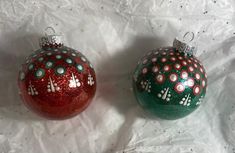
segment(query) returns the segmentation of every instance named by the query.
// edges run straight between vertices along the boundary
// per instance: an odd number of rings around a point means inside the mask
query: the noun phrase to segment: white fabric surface
[[[178,1],[168,0],[61,0],[40,1],[34,0],[29,1],[23,0],[0,0],[0,11],[0,153],[7,153],[180,153],[235,153],[235,38],[235,15],[235,0],[182,0]],[[47,26],[52,26],[56,31],[64,34],[65,45],[79,50],[88,57],[95,67],[98,79],[98,86],[96,97],[86,111],[71,119],[60,121],[45,120],[35,115],[24,107],[18,95],[17,78],[19,67],[27,55],[39,48],[38,39]],[[184,34],[186,30],[197,33],[198,50],[197,55],[207,70],[209,82],[208,90],[205,100],[198,110],[187,117],[179,120],[169,121],[149,118],[138,105],[131,90],[131,75],[140,57],[151,49],[171,45],[174,37]]]

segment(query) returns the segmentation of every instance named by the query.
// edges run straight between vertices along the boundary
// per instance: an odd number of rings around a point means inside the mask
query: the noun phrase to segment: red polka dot
[[[189,72],[193,72],[194,70],[195,69],[191,66],[189,66],[188,69]]]
[[[156,77],[156,82],[161,84],[162,83],[164,82],[165,78],[166,77],[162,74],[158,74]]]
[[[148,60],[149,59],[144,59],[142,63],[145,64],[147,64]]]
[[[185,79],[188,78],[188,74],[187,71],[183,70],[181,73],[181,78]]]
[[[148,70],[147,68],[143,68],[142,71],[143,74],[145,74],[149,71]]]
[[[203,73],[204,73],[204,71],[202,67],[200,67],[200,72]]]
[[[187,64],[187,62],[185,61],[180,62],[182,63],[182,65],[186,66]]]
[[[154,52],[155,56],[156,55],[160,53],[157,51]]]
[[[178,78],[176,73],[172,73],[169,77],[170,81],[173,82],[177,81]]]
[[[196,73],[195,76],[196,79],[199,80],[201,79],[199,78],[201,78],[199,73]]]
[[[201,90],[201,89],[199,85],[195,85],[193,89],[194,96],[195,95],[196,95],[200,94]]]
[[[150,52],[146,54],[148,55],[148,56],[152,54],[152,52]]]
[[[174,62],[175,60],[176,62],[176,58],[175,57],[171,57],[170,60]]]
[[[162,63],[163,61],[163,63],[167,61],[167,59],[166,58],[162,58],[161,61]]]
[[[157,66],[153,66],[152,71],[153,72],[155,73],[159,71],[159,67]]]
[[[191,88],[194,86],[194,79],[190,78],[186,81],[186,85]]]
[[[171,67],[169,65],[165,65],[163,68],[165,72],[166,71],[167,72],[171,70]]]
[[[182,93],[185,89],[184,85],[181,83],[177,83],[174,88],[174,90],[178,93]]]
[[[157,58],[155,57],[151,59],[152,62],[156,62],[157,60]]]
[[[177,62],[174,66],[174,67],[176,70],[180,70],[181,69],[181,65],[178,63]]]
[[[178,57],[179,60],[183,60],[183,57],[181,56]]]
[[[202,83],[202,84],[203,89],[206,85],[206,82],[203,78]]]

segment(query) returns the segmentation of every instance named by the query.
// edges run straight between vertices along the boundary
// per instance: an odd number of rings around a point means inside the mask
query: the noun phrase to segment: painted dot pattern
[[[166,85],[170,86],[169,90],[173,93],[180,95],[184,95],[183,99],[180,101],[183,106],[189,106],[193,105],[187,102],[192,102],[192,97],[197,96],[203,91],[206,92],[206,75],[203,67],[201,63],[196,59],[192,56],[188,57],[182,53],[180,53],[173,48],[161,48],[155,51],[154,51],[148,56],[142,59],[142,60],[139,64],[139,73],[135,73],[136,75],[134,81],[139,84],[142,79],[146,80],[146,76],[150,76],[154,78],[156,84],[151,84],[152,88],[156,85],[156,88],[161,88],[162,85],[166,89]],[[168,100],[164,99],[163,93],[158,93],[156,89],[151,92],[154,92],[156,96],[161,94],[163,96],[163,100]],[[191,92],[189,95],[186,93]]]
[[[91,63],[82,55],[78,54],[75,50],[59,48],[55,49],[47,48],[47,50],[43,50],[41,49],[32,54],[29,58],[27,58],[25,63],[27,67],[28,73],[33,73],[33,75],[36,79],[40,79],[44,78],[47,73],[47,71],[51,71],[55,73],[55,75],[59,76],[63,76],[66,72],[67,71],[67,67],[75,67],[76,70],[80,73],[84,71],[85,64],[89,67],[93,69],[93,67]],[[27,74],[23,71],[19,73],[19,80],[23,81],[25,78],[25,74]],[[73,60],[77,59],[81,63],[79,64],[75,64],[78,63]],[[58,64],[62,62],[62,65]],[[33,61],[30,63],[28,62]],[[37,56],[41,55],[40,56],[40,57]],[[67,66],[64,65],[69,65]]]

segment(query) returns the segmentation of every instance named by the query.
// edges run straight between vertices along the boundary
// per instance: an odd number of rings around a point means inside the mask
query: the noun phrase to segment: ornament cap
[[[195,55],[196,51],[196,47],[195,43],[194,46],[192,42],[194,39],[194,33],[192,32],[188,32],[183,36],[183,40],[181,40],[178,38],[177,37],[174,39],[173,46],[174,47],[180,52],[186,53],[184,54],[186,55]]]
[[[59,47],[63,46],[62,36],[57,34],[55,34],[55,30],[51,27],[47,27],[45,30],[45,36],[41,37],[39,43],[42,48],[49,47]],[[52,33],[49,33],[49,31],[50,29]]]

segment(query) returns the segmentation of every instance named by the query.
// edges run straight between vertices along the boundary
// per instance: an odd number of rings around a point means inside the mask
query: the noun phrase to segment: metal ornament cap
[[[182,52],[186,55],[195,55],[197,48],[196,50],[196,45],[189,45],[194,43],[191,42],[194,40],[194,33],[192,32],[188,32],[183,36],[183,40],[182,41],[178,38],[177,37],[174,39],[173,46],[175,48],[180,52]],[[190,35],[191,33],[191,37]],[[186,40],[187,39],[189,40]]]
[[[51,27],[47,27],[45,30],[45,36],[41,37],[39,41],[39,43],[41,48],[54,47],[59,47],[63,46],[63,43],[62,36],[55,33],[55,30]],[[49,35],[49,31],[50,29],[51,33]]]

